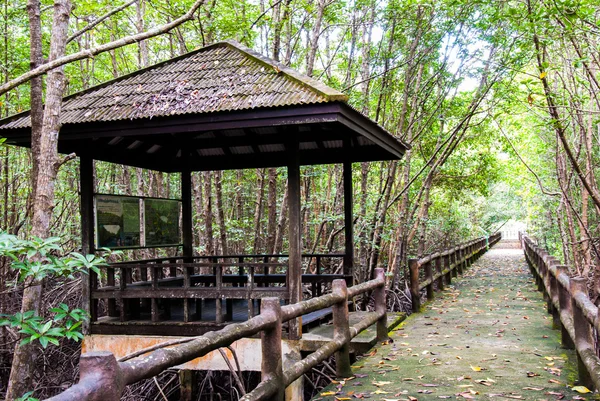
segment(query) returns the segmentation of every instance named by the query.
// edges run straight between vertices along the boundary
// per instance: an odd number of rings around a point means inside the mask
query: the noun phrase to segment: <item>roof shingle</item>
[[[346,101],[347,97],[342,93],[259,54],[234,41],[227,41],[217,43],[116,79],[65,98],[60,121],[64,124],[148,118],[173,115],[230,111],[268,107],[290,106],[341,101]],[[6,119],[0,123],[0,129],[25,128],[30,126],[29,112],[25,112]]]

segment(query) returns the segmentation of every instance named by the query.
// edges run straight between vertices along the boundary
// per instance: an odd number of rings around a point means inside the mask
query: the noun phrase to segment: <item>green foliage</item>
[[[17,272],[17,284],[33,285],[49,277],[73,279],[78,274],[101,273],[100,267],[107,265],[103,256],[85,255],[73,252],[66,256],[60,256],[63,251],[59,244],[60,239],[56,237],[45,239],[35,238],[27,240],[5,233],[0,233],[0,256],[9,259],[11,268]],[[86,312],[81,309],[70,309],[68,305],[62,303],[57,307],[48,311],[53,315],[49,318],[45,318],[32,311],[19,312],[13,315],[4,314],[0,315],[0,325],[16,328],[20,333],[24,334],[21,344],[37,341],[45,348],[50,344],[58,345],[61,338],[78,341],[84,337],[81,333],[81,326],[88,317]]]

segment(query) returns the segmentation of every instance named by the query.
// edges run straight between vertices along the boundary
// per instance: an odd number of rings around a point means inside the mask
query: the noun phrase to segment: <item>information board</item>
[[[96,225],[97,247],[117,248],[140,247],[140,199],[136,197],[101,195],[95,196],[96,204]]]
[[[180,233],[180,214],[181,202],[176,200],[162,199],[144,199],[145,242],[145,246],[158,246],[177,245],[181,244]]]

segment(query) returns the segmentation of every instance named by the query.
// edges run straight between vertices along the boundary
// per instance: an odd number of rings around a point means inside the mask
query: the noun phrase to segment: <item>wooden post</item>
[[[377,334],[377,341],[384,341],[388,339],[387,313],[387,309],[385,287],[385,274],[383,268],[375,268],[375,279],[381,280],[384,284],[374,290],[374,294],[375,312],[382,315],[377,322],[376,330]]]
[[[189,152],[181,152],[184,157],[184,165],[180,174],[182,207],[182,241],[183,245],[182,249],[183,263],[193,263],[193,230],[192,181],[191,172],[189,168]],[[184,321],[190,321],[190,311],[193,300],[189,299],[183,299],[184,313]],[[185,267],[184,276],[187,276],[188,286],[191,287],[191,282],[189,278],[193,273],[193,267]]]
[[[458,247],[454,247],[456,248],[453,248],[450,254],[451,258],[451,263],[453,266],[451,272],[451,276],[456,278],[457,276],[458,278]]]
[[[567,274],[568,270],[567,266],[563,265],[558,265],[556,267],[557,275],[556,273],[557,281],[558,291],[560,310],[560,314],[566,313],[568,316],[572,316],[571,305],[571,301],[570,296],[569,289],[563,286],[558,279],[561,273]],[[561,343],[563,348],[568,349],[574,349],[574,344],[568,332],[564,326],[561,320]]]
[[[180,394],[180,401],[190,401],[194,400],[194,385],[195,383],[193,379],[193,371],[186,369],[179,370]]]
[[[336,369],[336,377],[339,379],[347,378],[352,376],[349,349],[350,336],[349,325],[349,316],[348,305],[347,288],[345,280],[337,279],[332,282],[332,292],[343,299],[332,306],[333,318],[333,323],[334,339],[343,341],[344,345],[335,353]]]
[[[93,159],[86,155],[80,155],[80,206],[82,239],[82,254],[85,255],[94,253],[94,189],[94,168]],[[94,287],[93,282],[97,282],[97,274],[90,271],[88,275],[82,275],[82,308],[90,313],[90,320],[85,320],[82,326],[82,330],[84,335],[90,334],[90,322],[97,320],[97,301],[92,300],[91,295],[91,291]]]
[[[592,348],[594,343],[593,339],[591,326],[582,310],[576,305],[575,296],[578,293],[584,293],[587,297],[587,279],[583,277],[575,277],[570,279],[571,306],[573,314],[573,323],[575,334],[575,343],[577,349],[581,349]],[[577,353],[579,381],[588,388],[593,389],[594,386],[588,371],[579,353]]]
[[[553,319],[553,329],[561,329],[561,324],[559,312],[559,309],[556,308],[554,304],[555,301],[559,302],[559,298],[558,294],[559,288],[559,283],[554,274],[550,274],[550,281],[551,293],[549,305],[549,311],[552,315]],[[558,271],[556,268],[556,262],[555,260],[553,265],[555,272],[558,273]]]
[[[444,277],[442,273],[443,271],[443,261],[445,257],[441,254],[436,260],[435,262],[437,271],[440,276],[437,281],[438,292],[439,291],[443,291],[444,289]]]
[[[419,266],[418,259],[413,259],[409,259],[410,283],[410,288],[412,303],[412,310],[414,314],[420,311],[420,302],[419,279]]]
[[[273,379],[274,381],[279,382],[278,391],[271,397],[266,400],[271,401],[284,401],[285,389],[282,381],[283,377],[282,360],[282,343],[281,328],[282,328],[280,298],[270,297],[268,298],[263,298],[261,302],[261,314],[272,314],[275,318],[275,323],[269,328],[261,332],[261,347],[262,351],[261,374],[261,380]]]
[[[452,271],[450,270],[451,262],[451,253],[449,252],[448,251],[444,257],[444,269],[448,269],[448,273],[446,275],[446,285],[450,285],[452,281]]]
[[[182,236],[183,248],[182,250],[185,263],[191,263],[193,255],[193,232],[192,199],[192,185],[191,172],[187,165],[181,170],[181,188],[182,210]]]
[[[432,262],[430,261],[425,264],[424,268],[425,272],[425,277],[429,282],[430,283],[426,286],[426,290],[427,298],[429,301],[434,299],[433,279]]]
[[[353,191],[352,168],[352,161],[344,161],[343,166],[344,202],[344,208],[345,252],[343,262],[343,274],[346,276],[353,276],[354,245],[353,214]],[[347,282],[348,285],[352,285],[352,281]]]
[[[462,275],[463,273],[463,262],[464,264],[463,257],[464,254],[462,246],[459,246],[457,250],[457,260],[458,258],[457,267],[457,275]]]
[[[298,154],[298,143],[294,141],[291,145],[288,167],[288,211],[289,233],[289,254],[288,279],[291,304],[297,303],[302,300],[302,295],[301,291],[302,287],[301,254],[301,212],[300,205],[301,201],[300,170]],[[297,339],[301,338],[302,324],[302,317],[289,321],[289,335],[290,339]]]

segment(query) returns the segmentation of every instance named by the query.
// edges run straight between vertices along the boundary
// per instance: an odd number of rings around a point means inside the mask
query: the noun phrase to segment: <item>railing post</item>
[[[451,260],[451,255],[450,251],[447,251],[446,255],[444,257],[444,269],[448,269],[448,271],[446,275],[446,285],[450,285],[452,281],[452,271],[450,270]]]
[[[555,259],[552,259],[551,265],[550,278],[550,287],[551,291],[549,304],[549,313],[551,313],[553,318],[553,328],[558,329],[561,327],[560,317],[560,313],[559,308],[555,307],[555,302],[559,304],[559,295],[558,297],[559,289],[559,284],[556,275],[558,275],[557,262]],[[555,270],[553,275],[552,270]]]
[[[412,303],[412,310],[414,313],[419,312],[420,308],[420,302],[419,279],[419,266],[418,259],[409,259],[410,283],[410,288]]]
[[[426,287],[427,300],[431,301],[432,300],[434,299],[433,276],[432,265],[431,259],[430,261],[426,263],[424,267],[425,273],[425,277],[429,282],[429,283]]]
[[[281,311],[280,298],[270,297],[268,298],[263,298],[261,302],[261,314],[269,315],[273,315],[275,322],[272,326],[266,329],[261,332],[261,347],[262,351],[261,374],[261,381],[272,380],[275,382],[277,390],[273,395],[266,400],[271,401],[284,401],[285,389],[283,381],[282,354],[282,336],[281,332],[282,328]]]
[[[560,274],[564,273],[566,275],[568,274],[568,270],[567,266],[563,265],[557,265],[556,268],[556,273],[558,292],[559,301],[560,309],[560,315],[565,314],[568,316],[572,316],[570,293],[568,288],[565,288],[559,280]],[[561,319],[561,343],[563,348],[568,349],[574,349],[574,345],[573,341],[570,336],[568,331],[562,323]]]
[[[593,340],[591,326],[582,310],[578,307],[575,298],[578,293],[582,293],[588,296],[587,287],[587,279],[582,277],[575,277],[570,279],[571,306],[573,313],[573,322],[575,334],[575,339],[576,349],[584,349],[593,347]],[[593,383],[585,365],[578,352],[577,353],[579,381],[587,387],[594,388]]]
[[[347,288],[345,280],[341,279],[337,279],[332,282],[332,293],[342,298],[341,301],[333,305],[332,309],[333,313],[333,324],[334,340],[343,342],[342,347],[335,353],[336,367],[336,375],[338,379],[348,378],[352,376],[351,363],[350,364],[349,345],[350,339],[348,301]]]
[[[375,268],[375,278],[382,281],[384,283],[375,289],[373,294],[374,298],[375,308],[375,312],[381,316],[377,322],[376,330],[377,336],[377,341],[384,341],[388,339],[387,312],[386,296],[385,283],[385,274],[383,268]]]
[[[437,281],[438,291],[443,291],[444,289],[444,277],[442,273],[443,271],[443,261],[444,257],[445,256],[441,255],[436,259],[436,269],[438,273],[440,276]]]
[[[458,275],[462,275],[463,273],[463,255],[464,255],[462,246],[459,246],[457,250],[457,257],[458,261],[457,272]]]
[[[454,266],[453,265],[452,272],[452,276],[456,278],[457,276],[458,278],[458,247],[454,247],[451,252],[451,261]]]

